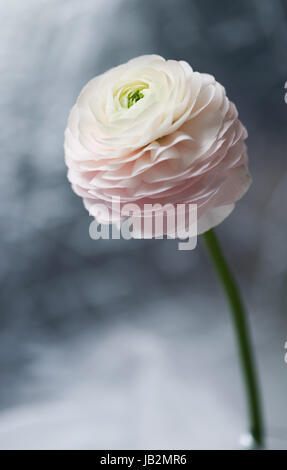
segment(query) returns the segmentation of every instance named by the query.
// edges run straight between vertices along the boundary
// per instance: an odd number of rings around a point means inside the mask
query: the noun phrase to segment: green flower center
[[[133,92],[132,90],[127,96],[128,102],[127,107],[129,108],[138,101],[145,96],[144,95],[139,89],[138,89]]]
[[[131,107],[141,99],[145,97],[144,96],[143,90],[147,89],[148,85],[143,82],[138,82],[136,83],[130,83],[123,87],[119,89],[116,93],[121,107],[129,109]]]

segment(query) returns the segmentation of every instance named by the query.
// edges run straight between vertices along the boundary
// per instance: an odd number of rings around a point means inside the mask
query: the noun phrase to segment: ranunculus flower
[[[114,218],[107,220],[107,211],[102,211],[103,205],[110,210],[113,198],[120,197],[121,203],[135,203],[143,208],[145,204],[197,204],[198,233],[202,233],[218,224],[230,214],[236,201],[241,198],[251,184],[245,142],[248,133],[239,120],[235,105],[227,99],[224,87],[210,75],[193,71],[190,65],[183,61],[166,60],[156,55],[147,55],[133,59],[94,78],[85,86],[71,111],[65,135],[65,153],[69,179],[75,192],[83,198],[85,206],[100,223],[120,221],[120,214],[110,214]]]

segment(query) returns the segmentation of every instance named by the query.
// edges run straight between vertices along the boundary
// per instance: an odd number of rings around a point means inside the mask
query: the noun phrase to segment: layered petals
[[[242,197],[251,184],[245,142],[248,133],[239,120],[236,108],[226,97],[225,89],[211,75],[194,72],[186,62],[166,60],[156,54],[139,57],[112,69],[90,81],[84,88],[70,114],[65,134],[65,156],[68,169],[68,177],[75,192],[84,199],[85,208],[101,223],[120,222],[124,216],[111,210],[114,198],[120,198],[121,204],[136,203],[140,208],[143,217],[145,204],[197,204],[198,230],[200,234],[218,224],[231,213],[236,201]]]

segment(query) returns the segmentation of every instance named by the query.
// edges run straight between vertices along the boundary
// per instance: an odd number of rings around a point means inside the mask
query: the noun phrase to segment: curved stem
[[[221,250],[219,243],[213,230],[208,230],[203,236],[209,253],[211,257],[224,289],[229,303],[235,332],[237,340],[238,349],[245,385],[250,424],[250,433],[257,448],[262,448],[264,444],[264,437],[263,422],[260,398],[255,365],[252,350],[248,324],[242,300],[240,294],[230,270]]]

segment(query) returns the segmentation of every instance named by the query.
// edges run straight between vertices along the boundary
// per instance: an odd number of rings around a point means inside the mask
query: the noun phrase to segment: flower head
[[[248,133],[239,120],[235,105],[227,99],[224,87],[210,75],[193,71],[190,65],[184,61],[166,60],[156,55],[147,55],[133,59],[94,78],[85,86],[71,111],[65,135],[65,153],[69,179],[75,192],[83,198],[85,206],[101,223],[119,222],[123,215],[111,213],[113,198],[120,198],[121,203],[136,203],[141,209],[144,217],[144,204],[197,204],[199,234],[220,223],[232,211],[235,202],[242,197],[251,184],[245,142]],[[102,211],[103,205],[111,212],[108,220],[106,211]]]

